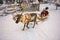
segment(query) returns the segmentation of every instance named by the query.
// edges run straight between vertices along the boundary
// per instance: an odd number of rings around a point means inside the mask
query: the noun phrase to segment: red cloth
[[[41,12],[41,15],[43,15],[47,16],[48,15],[48,11],[44,10]]]

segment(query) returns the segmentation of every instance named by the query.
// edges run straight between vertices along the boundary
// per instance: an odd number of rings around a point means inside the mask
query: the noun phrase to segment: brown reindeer
[[[35,13],[33,13],[29,14],[27,13],[23,15],[19,14],[15,15],[13,18],[17,24],[18,23],[20,22],[24,23],[23,31],[24,30],[26,26],[29,30],[28,24],[29,26],[29,22],[34,22],[33,28],[34,28],[36,23],[37,23],[36,18],[37,20],[37,14]]]

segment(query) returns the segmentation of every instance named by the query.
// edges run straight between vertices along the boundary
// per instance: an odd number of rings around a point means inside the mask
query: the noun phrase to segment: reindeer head
[[[16,22],[17,23],[19,23],[21,20],[21,16],[23,15],[19,14],[15,16],[17,17]]]
[[[21,18],[21,14],[15,14],[17,15],[13,15],[13,20],[16,22],[14,23],[19,23]]]

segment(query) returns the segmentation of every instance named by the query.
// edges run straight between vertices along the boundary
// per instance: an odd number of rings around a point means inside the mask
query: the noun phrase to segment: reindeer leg
[[[26,26],[29,30],[28,24],[30,23],[28,22]]]
[[[24,23],[24,26],[22,30],[24,31],[26,23],[25,25]]]
[[[35,21],[34,24],[32,28],[36,27],[35,26]]]
[[[36,19],[34,20],[34,24],[32,28],[34,28],[35,27]]]
[[[35,16],[33,28],[35,27],[35,24],[37,24],[36,20],[37,16]]]

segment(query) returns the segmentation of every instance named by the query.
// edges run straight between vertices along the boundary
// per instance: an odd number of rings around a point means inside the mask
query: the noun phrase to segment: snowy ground
[[[60,10],[55,10],[55,5],[51,4],[52,5],[48,4],[43,4],[42,6],[41,4],[41,9],[47,6],[49,7],[49,15],[48,19],[44,21],[41,21],[37,24],[39,25],[36,25],[34,29],[32,28],[31,28],[27,30],[27,29],[24,31],[22,31],[23,25],[22,23],[17,24],[13,21],[12,16],[11,14],[6,16],[2,16],[2,18],[0,15],[0,40],[60,40],[60,17],[59,19],[60,13],[59,14]]]

